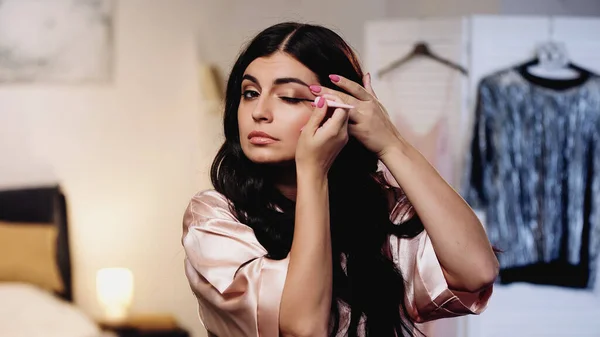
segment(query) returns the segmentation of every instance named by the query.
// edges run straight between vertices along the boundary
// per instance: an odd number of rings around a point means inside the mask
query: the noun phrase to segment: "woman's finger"
[[[343,92],[322,86],[316,85],[312,85],[308,88],[310,88],[311,92],[317,96],[330,95],[334,95],[340,98],[341,102],[345,104],[356,106],[360,101],[354,97]]]
[[[313,112],[313,113],[307,123],[303,128],[303,132],[310,131],[312,135],[317,131],[326,115],[328,107],[327,104],[326,99],[321,97],[317,97],[316,102],[316,107]]]
[[[339,75],[331,74],[333,75],[329,75],[331,81],[339,87],[345,90],[353,96],[358,99],[363,101],[367,101],[372,99],[372,95],[362,86],[360,84]]]
[[[360,114],[356,108],[356,105],[355,108],[349,110],[349,118],[350,120],[355,122],[360,118]],[[326,98],[325,99],[339,103],[345,103],[341,98],[335,95],[329,94],[324,94],[320,97]]]
[[[345,127],[347,127],[348,116],[348,112],[346,109],[336,108],[333,113],[331,117],[328,119],[324,125],[326,124],[333,129],[336,133],[340,130]]]
[[[377,96],[374,91],[372,87],[372,85],[370,73],[368,73],[364,75],[363,80],[363,85],[366,91],[372,95],[373,97],[377,98]]]

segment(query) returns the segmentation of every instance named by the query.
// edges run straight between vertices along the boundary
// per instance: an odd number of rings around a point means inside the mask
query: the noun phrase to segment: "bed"
[[[96,322],[73,303],[72,274],[67,215],[67,204],[66,199],[59,186],[43,186],[0,190],[0,337],[82,337],[115,336],[101,331]]]

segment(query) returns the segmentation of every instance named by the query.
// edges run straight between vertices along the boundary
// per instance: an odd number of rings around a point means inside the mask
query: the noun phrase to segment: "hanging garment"
[[[450,118],[458,118],[460,110],[460,96],[457,90],[462,78],[456,70],[433,64],[424,63],[419,67],[407,68],[397,77],[388,77],[380,83],[381,87],[377,91],[381,101],[389,112],[391,121],[399,131],[403,138],[416,148],[436,169],[445,180],[451,184],[456,180],[454,166],[454,152],[450,129]],[[389,179],[393,179],[387,171],[385,176]]]
[[[453,177],[452,156],[449,139],[448,130],[448,122],[446,116],[442,116],[427,133],[421,134],[414,131],[406,121],[404,117],[398,114],[394,116],[393,122],[403,137],[415,147],[436,169],[446,181],[451,181]]]
[[[499,279],[500,283],[523,282],[581,288],[593,288],[600,248],[600,76],[589,74],[576,80],[553,81],[532,77],[523,69],[511,69],[496,73],[482,80],[479,85],[475,126],[462,193],[468,203],[475,209],[481,209],[485,215],[486,229],[492,244],[503,251],[498,256],[501,270]]]

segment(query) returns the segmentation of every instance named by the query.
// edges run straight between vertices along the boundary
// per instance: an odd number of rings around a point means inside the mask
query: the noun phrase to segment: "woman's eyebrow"
[[[308,87],[310,86],[303,81],[297,78],[291,77],[286,77],[284,78],[278,78],[274,80],[273,84],[275,85],[279,85],[291,83],[295,83]]]
[[[309,85],[303,81],[298,78],[292,77],[284,77],[282,78],[278,78],[273,81],[274,86],[292,83],[294,83],[302,85],[306,87],[309,87]],[[253,76],[248,74],[245,74],[242,79],[243,80],[248,80],[252,82],[260,87],[260,84],[256,77]]]
[[[252,82],[260,87],[259,81],[253,76],[248,74],[244,74],[246,75],[243,75],[242,80],[248,80]]]

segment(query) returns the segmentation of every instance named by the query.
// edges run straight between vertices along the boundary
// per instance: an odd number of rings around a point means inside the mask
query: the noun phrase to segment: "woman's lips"
[[[261,131],[253,131],[249,133],[248,138],[250,142],[251,143],[255,145],[265,145],[273,143],[277,141],[277,139],[266,133]]]
[[[271,144],[277,141],[273,140],[275,139],[260,137],[254,137],[250,139],[250,143],[251,143],[255,145],[264,145]]]

